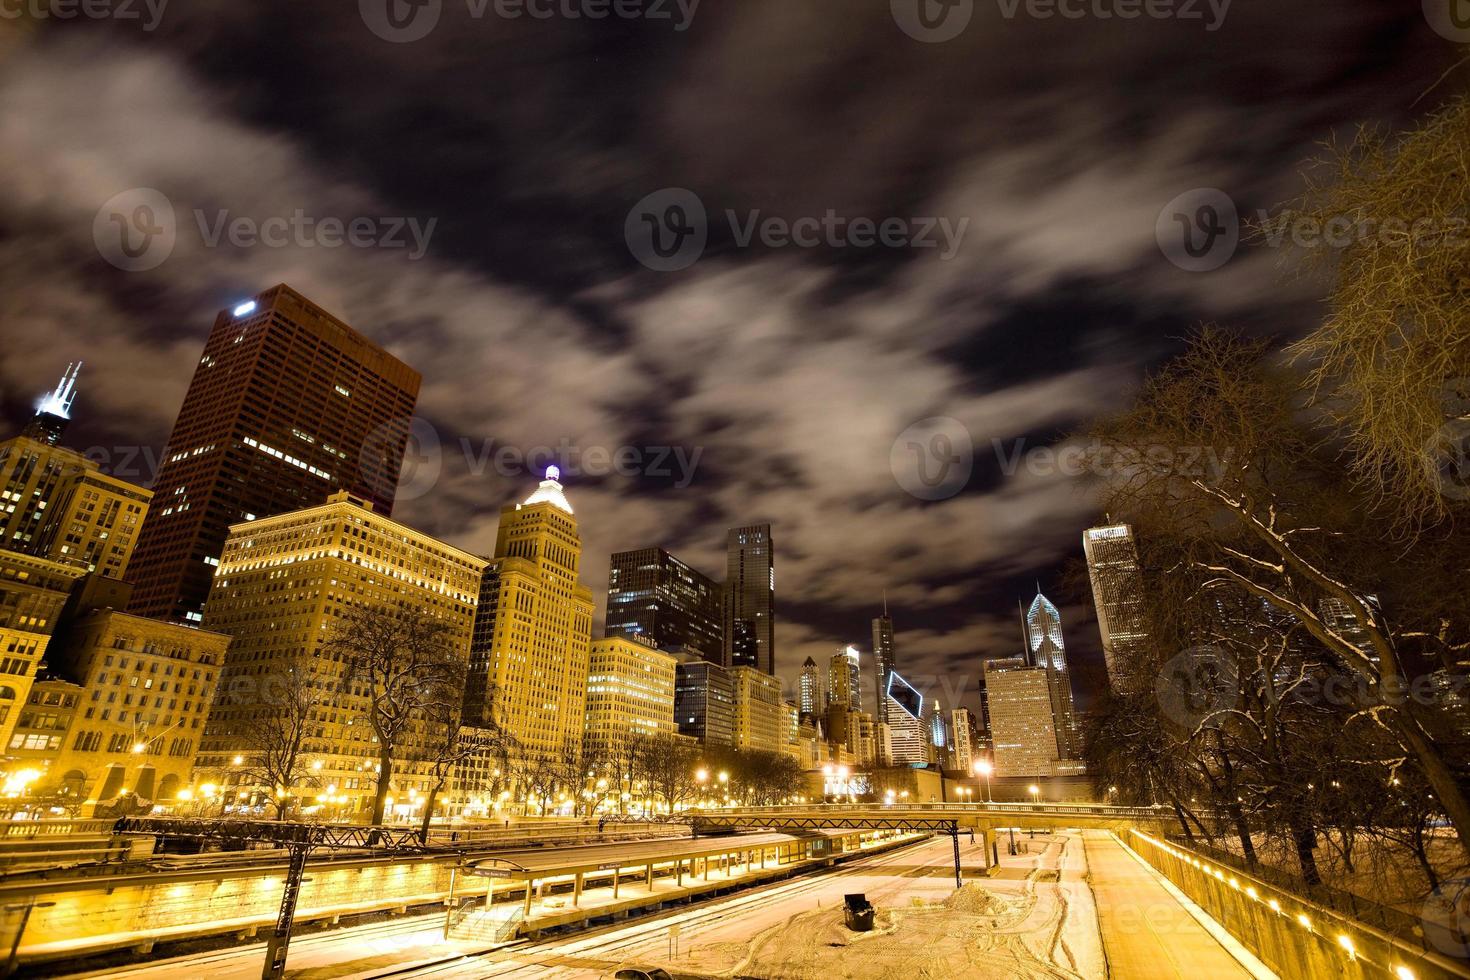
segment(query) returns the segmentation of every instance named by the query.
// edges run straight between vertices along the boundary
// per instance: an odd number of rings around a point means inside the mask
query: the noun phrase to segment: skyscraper
[[[707,745],[732,746],[735,740],[736,685],[731,672],[718,665],[685,653],[676,669],[675,720],[680,734],[694,738]]]
[[[615,553],[611,556],[605,633],[609,637],[636,637],[662,650],[690,650],[715,663],[723,660],[722,611],[721,585],[659,547]]]
[[[515,738],[521,759],[562,760],[581,756],[593,612],[593,593],[580,579],[581,545],[577,520],[559,482],[559,469],[548,466],[545,479],[523,503],[502,507],[494,560],[486,567],[481,588],[465,699],[466,717],[472,722],[494,711],[501,725]],[[494,690],[493,705],[486,694]]]
[[[924,728],[924,700],[922,695],[899,675],[897,671],[892,671],[884,697],[889,703],[889,763],[896,766],[920,765],[928,762],[928,748]]]
[[[974,717],[966,707],[956,707],[950,714],[952,737],[952,755],[954,768],[969,774],[972,770],[973,762],[979,758],[980,752]]]
[[[0,547],[63,563],[116,580],[124,577],[153,493],[101,472],[98,465],[81,453],[60,446],[75,392],[77,365],[71,365],[59,386],[40,401],[35,415],[21,435],[0,443]]]
[[[888,677],[895,668],[894,631],[893,621],[889,616],[885,594],[883,614],[872,621],[872,634],[874,655],[876,663],[878,684],[876,702],[877,717],[880,722],[888,722],[888,706],[884,693],[888,688]]]
[[[36,406],[36,412],[23,431],[22,436],[53,446],[58,445],[70,420],[81,362],[69,363],[58,385],[39,400]]]
[[[1052,705],[1054,729],[1057,735],[1058,759],[1076,759],[1080,753],[1080,732],[1077,723],[1059,611],[1039,590],[1024,618],[1029,664],[1045,671]]]
[[[727,575],[725,585],[725,616],[724,623],[725,665],[730,667],[749,666],[768,674],[775,674],[774,613],[774,555],[770,524],[730,529],[727,533]]]
[[[860,651],[854,646],[848,645],[833,655],[829,663],[828,690],[828,703],[854,712],[862,710]]]
[[[1084,533],[1084,549],[1110,686],[1116,691],[1132,690],[1134,684],[1133,674],[1147,662],[1148,633],[1144,610],[1144,586],[1133,529],[1128,524],[1093,527]]]
[[[1043,667],[1030,666],[1024,657],[987,660],[983,666],[995,770],[998,776],[1041,776],[1054,774],[1060,755],[1048,671]]]
[[[418,373],[285,285],[278,285],[218,315],[168,441],[154,488],[155,504],[143,526],[128,579],[136,585],[132,611],[153,618],[198,622],[230,525],[318,505],[340,488],[370,503],[378,514],[390,513],[421,378]]]
[[[810,656],[804,661],[799,684],[799,711],[806,721],[814,718],[824,710],[826,701],[824,688],[818,666]]]

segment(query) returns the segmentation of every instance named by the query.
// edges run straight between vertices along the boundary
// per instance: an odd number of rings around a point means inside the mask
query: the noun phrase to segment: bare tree
[[[448,674],[433,698],[434,704],[429,706],[434,717],[427,719],[428,735],[424,756],[428,762],[431,779],[421,827],[421,839],[427,843],[433,812],[438,798],[453,777],[464,772],[467,765],[473,763],[477,766],[492,765],[497,772],[508,768],[510,755],[515,743],[513,736],[500,725],[493,711],[486,711],[483,724],[471,726],[463,724],[462,701],[464,670],[460,669],[452,675]],[[487,694],[488,703],[494,700],[493,687]]]
[[[698,745],[685,738],[673,735],[641,737],[636,744],[637,776],[646,785],[647,794],[660,800],[669,812],[691,799],[697,790],[695,774],[699,761]]]
[[[465,658],[449,622],[432,616],[417,608],[374,605],[352,606],[338,623],[326,647],[340,654],[347,667],[346,683],[358,687],[368,702],[368,719],[377,741],[378,767],[371,823],[382,823],[397,758],[403,753],[405,737],[444,709],[447,692],[463,684]]]
[[[1329,247],[1302,247],[1306,269],[1326,269],[1333,281],[1326,320],[1292,349],[1309,368],[1307,387],[1347,439],[1351,470],[1374,499],[1413,529],[1464,508],[1462,494],[1444,494],[1446,479],[1461,483],[1470,477],[1463,469],[1470,444],[1470,333],[1464,328],[1470,291],[1470,182],[1465,179],[1470,131],[1470,99],[1455,99],[1403,134],[1364,127],[1350,143],[1330,143],[1326,156],[1305,172],[1307,190],[1280,220],[1308,221],[1342,236]]]
[[[246,706],[241,729],[245,749],[242,776],[246,782],[263,788],[275,810],[277,820],[285,820],[295,807],[293,789],[314,788],[318,783],[311,767],[313,757],[304,749],[310,729],[311,713],[318,700],[313,684],[303,671],[289,667],[282,672],[268,675],[259,692],[259,701]]]
[[[1464,851],[1470,855],[1470,799],[1433,730],[1444,723],[1433,704],[1409,694],[1424,675],[1423,656],[1411,667],[1410,652],[1425,649],[1425,624],[1390,615],[1387,599],[1432,588],[1427,580],[1406,581],[1377,527],[1363,519],[1364,510],[1330,451],[1302,427],[1293,383],[1278,371],[1266,344],[1206,328],[1183,355],[1148,380],[1132,409],[1098,424],[1093,431],[1109,460],[1108,510],[1171,531],[1182,568],[1201,592],[1234,589],[1304,630],[1351,682],[1342,693],[1352,699],[1356,715],[1393,734],[1441,801]],[[1343,618],[1324,614],[1327,602],[1347,613]]]

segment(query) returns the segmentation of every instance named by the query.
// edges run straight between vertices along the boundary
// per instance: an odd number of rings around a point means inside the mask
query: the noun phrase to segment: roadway
[[[511,944],[492,952],[471,952],[442,943],[442,916],[428,916],[301,937],[291,947],[288,975],[315,980],[351,977],[493,978],[511,980],[572,980],[607,976],[629,964],[662,966],[677,974],[879,978],[895,976],[1061,978],[1077,980],[1108,975],[1124,980],[1164,978],[1246,980],[1252,976],[1143,865],[1105,832],[1089,831],[1017,837],[1023,852],[1010,856],[1002,839],[1000,869],[994,877],[984,877],[982,844],[960,843],[967,882],[977,883],[993,896],[961,915],[935,906],[954,895],[951,842],[944,836],[883,854],[855,860],[828,874],[807,876],[700,904],[582,932]],[[227,980],[255,980],[264,955],[263,943],[92,974],[150,980],[194,974]],[[861,891],[880,909],[879,928],[856,943],[841,927],[842,896]]]

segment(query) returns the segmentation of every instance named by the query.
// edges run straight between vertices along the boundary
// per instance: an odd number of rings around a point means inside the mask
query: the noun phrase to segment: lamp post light
[[[993,772],[993,766],[990,761],[982,759],[975,762],[973,766],[973,772],[983,778],[986,791],[986,803],[994,802],[993,801],[990,789],[990,778]]]

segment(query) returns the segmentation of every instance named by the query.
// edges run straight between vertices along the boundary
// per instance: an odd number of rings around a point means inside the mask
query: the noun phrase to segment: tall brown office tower
[[[281,284],[218,314],[166,447],[154,492],[154,504],[144,524],[127,577],[136,586],[130,611],[147,617],[198,623],[230,525],[318,505],[340,488],[371,503],[376,513],[389,514],[421,380],[417,372],[287,286]]]

